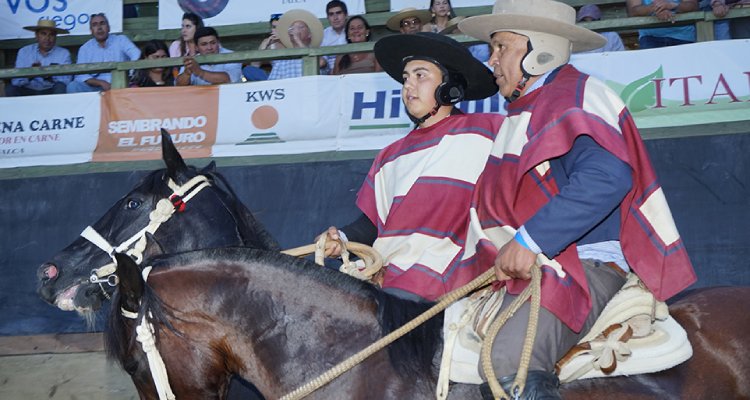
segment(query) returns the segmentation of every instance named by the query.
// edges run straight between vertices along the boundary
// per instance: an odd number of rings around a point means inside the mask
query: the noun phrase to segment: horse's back
[[[746,312],[750,299],[750,287],[728,286],[695,289],[682,295],[669,306],[670,313],[686,330],[693,348],[693,356],[683,364],[662,372],[626,377],[600,378],[575,381],[563,386],[563,396],[567,399],[607,398],[608,400],[669,399],[750,399],[750,358],[747,353],[750,349],[750,313]]]

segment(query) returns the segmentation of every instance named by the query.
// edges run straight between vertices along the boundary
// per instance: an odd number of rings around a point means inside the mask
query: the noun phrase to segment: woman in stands
[[[169,56],[173,57],[196,56],[196,47],[193,38],[196,30],[204,26],[202,19],[197,15],[190,12],[184,13],[182,18],[181,35],[180,39],[173,41],[169,48]]]
[[[430,5],[430,10],[432,14],[432,18],[431,21],[423,25],[422,30],[424,32],[429,32],[438,33],[447,28],[450,20],[456,16],[453,10],[450,0],[431,0]]]
[[[383,71],[372,52],[361,52],[341,55],[336,58],[333,74],[347,74],[373,72]],[[351,16],[348,20],[345,26],[346,38],[348,43],[358,43],[370,41],[371,33],[371,29],[369,24],[363,16]]]
[[[163,67],[156,67],[158,68],[144,69],[137,70],[130,81],[130,87],[143,87],[170,86],[174,86],[174,78],[171,67],[167,68]],[[143,47],[141,53],[141,60],[147,59],[150,60],[162,58],[167,58],[168,54],[168,50],[165,44],[160,40],[149,40]]]

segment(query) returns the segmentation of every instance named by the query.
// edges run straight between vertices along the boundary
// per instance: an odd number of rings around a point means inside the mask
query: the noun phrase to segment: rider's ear
[[[161,129],[162,145],[162,157],[167,169],[168,176],[174,181],[181,184],[179,177],[183,176],[187,170],[187,166],[172,141],[170,134],[165,129]]]

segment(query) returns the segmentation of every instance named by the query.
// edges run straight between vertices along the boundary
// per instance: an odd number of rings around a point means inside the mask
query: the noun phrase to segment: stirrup
[[[559,381],[556,375],[545,371],[535,370],[528,373],[523,393],[517,394],[511,393],[516,375],[514,374],[499,378],[499,382],[503,389],[512,399],[525,400],[560,400],[561,396],[559,390]],[[480,385],[480,390],[483,399],[488,400],[494,399],[493,395],[488,383],[484,383]]]

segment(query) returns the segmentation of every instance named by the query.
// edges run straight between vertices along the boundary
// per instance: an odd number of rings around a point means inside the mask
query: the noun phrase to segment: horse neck
[[[245,378],[254,383],[265,396],[280,397],[350,356],[354,352],[366,347],[381,337],[377,304],[369,292],[360,290],[361,284],[338,276],[331,276],[321,279],[305,269],[304,263],[271,253],[252,252],[252,263],[216,261],[217,256],[201,257],[199,263],[163,270],[155,269],[150,280],[167,305],[184,304],[176,318],[191,322],[185,325],[175,320],[175,327],[179,330],[195,329],[195,322],[216,337],[206,341],[215,343],[223,338],[244,338],[222,347],[223,354],[213,354],[220,359],[242,360],[242,364],[248,366]],[[341,393],[354,387],[367,387],[364,383],[356,384],[351,381],[380,379],[384,388],[390,385],[409,391],[431,389],[431,385],[418,385],[414,376],[403,376],[395,371],[385,351],[381,351],[364,362],[368,366],[362,366],[342,381],[337,380],[324,390]],[[278,265],[279,261],[292,265],[300,271]],[[206,350],[217,352],[217,345]]]

